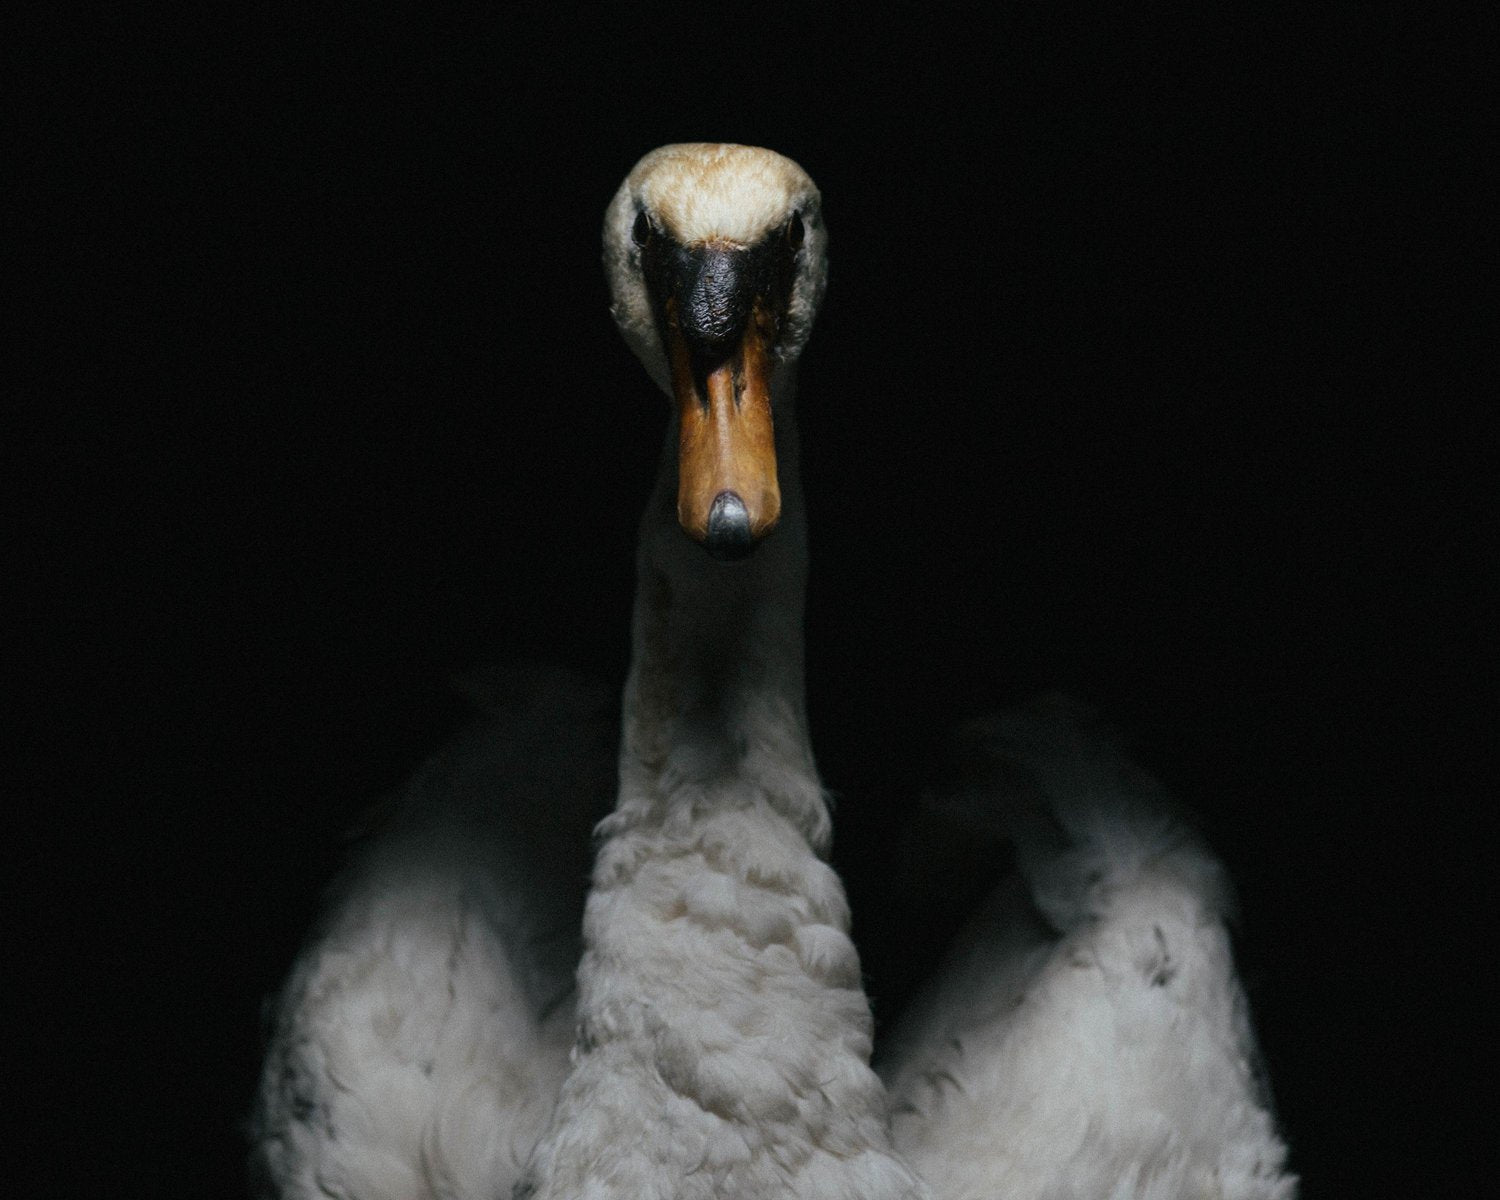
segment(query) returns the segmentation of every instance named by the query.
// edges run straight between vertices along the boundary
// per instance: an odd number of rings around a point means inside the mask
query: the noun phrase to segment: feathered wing
[[[517,669],[490,686],[484,714],[423,766],[388,806],[329,895],[319,927],[300,956],[277,1004],[253,1122],[252,1174],[259,1195],[367,1200],[487,1200],[506,1195],[556,1102],[574,1035],[573,982],[590,851],[589,830],[612,801],[617,719],[605,690],[562,671]]]
[[[893,1096],[895,1146],[929,1183],[937,1200],[1057,1200],[1219,1198],[1223,1200],[1288,1200],[1296,1190],[1260,1075],[1245,997],[1234,968],[1226,923],[1233,900],[1223,867],[1155,783],[1131,764],[1087,709],[1056,695],[965,728],[956,783],[934,804],[951,820],[1013,839],[1019,871],[994,892],[956,941],[944,964],[882,1048],[882,1073]]]

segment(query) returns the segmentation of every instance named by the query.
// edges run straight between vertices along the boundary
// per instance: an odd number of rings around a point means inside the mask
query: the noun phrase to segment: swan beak
[[[675,401],[679,419],[679,480],[677,506],[680,527],[718,559],[744,558],[777,525],[781,505],[777,474],[770,385],[775,319],[762,301],[752,304],[743,336],[726,357],[706,371],[697,368],[673,303],[669,304],[666,321]]]

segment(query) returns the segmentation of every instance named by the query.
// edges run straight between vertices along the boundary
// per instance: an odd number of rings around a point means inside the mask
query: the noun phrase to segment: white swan
[[[567,677],[535,676],[504,687],[491,715],[418,775],[334,893],[320,930],[298,962],[280,1004],[256,1113],[256,1163],[268,1196],[488,1200],[510,1194],[544,1200],[820,1197],[978,1199],[1288,1200],[1296,1188],[1253,1068],[1254,1047],[1224,928],[1228,887],[1218,862],[1080,710],[1056,701],[972,727],[965,768],[938,805],[952,818],[1019,842],[1022,872],[992,897],[881,1050],[896,1115],[892,1150],[884,1091],[868,1066],[871,1029],[841,885],[824,861],[830,822],[809,746],[803,702],[801,626],[806,550],[792,408],[793,375],[823,288],[825,236],[815,188],[796,164],[762,149],[694,144],[656,150],[634,168],[606,214],[605,260],[621,332],[674,404],[674,418],[641,531],[632,660],[618,760],[618,798],[594,867],[576,1016],[569,989],[578,951],[585,829],[612,784],[604,777],[614,728],[598,695]]]
[[[804,713],[802,623],[806,551],[792,399],[794,370],[823,287],[825,237],[817,190],[797,165],[769,151],[738,146],[681,145],[649,153],[632,171],[607,211],[604,255],[618,324],[654,379],[672,396],[674,416],[657,483],[641,525],[632,668],[626,688],[618,808],[604,824],[587,910],[579,987],[580,1043],[556,1113],[516,1196],[538,1200],[887,1199],[924,1197],[922,1186],[889,1149],[886,1096],[869,1066],[871,1026],[841,884],[822,856],[830,836],[829,814],[812,758]]]
[[[1297,1192],[1259,1073],[1245,997],[1236,977],[1225,923],[1232,901],[1224,868],[1151,779],[1133,767],[1089,710],[1058,696],[964,729],[957,768],[933,808],[967,834],[1007,835],[1018,846],[1019,872],[996,890],[956,940],[943,967],[881,1047],[881,1069],[893,1095],[895,1144],[940,1200],[1288,1200]]]
[[[318,928],[300,955],[278,1002],[252,1123],[252,1186],[257,1195],[292,1200],[488,1200],[506,1195],[545,1125],[567,1067],[574,1031],[572,992],[588,863],[588,828],[610,805],[616,717],[604,689],[560,671],[512,670],[490,684],[486,713],[426,765],[375,820],[347,870],[331,890]]]

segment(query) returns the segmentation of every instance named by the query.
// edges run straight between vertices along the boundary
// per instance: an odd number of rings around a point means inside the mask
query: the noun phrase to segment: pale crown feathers
[[[663,146],[645,155],[632,169],[607,209],[604,228],[604,265],[611,292],[611,310],[623,336],[659,387],[670,394],[670,376],[641,269],[640,252],[630,233],[638,215],[643,211],[656,229],[685,246],[720,241],[749,247],[784,227],[796,213],[806,227],[789,304],[776,352],[783,363],[794,363],[806,343],[826,282],[826,237],[817,187],[797,163],[770,150],[733,144],[687,143]]]

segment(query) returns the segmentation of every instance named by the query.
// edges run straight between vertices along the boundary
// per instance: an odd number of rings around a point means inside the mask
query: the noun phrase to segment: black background
[[[1170,14],[1030,5],[1006,13],[907,5],[885,15],[749,5],[732,15],[559,4],[521,17],[378,4],[336,17],[201,10],[191,17],[65,19],[12,47],[29,80],[17,103],[13,400],[17,698],[13,893],[19,1145],[70,1145],[47,1161],[46,1195],[238,1195],[262,1004],[288,966],[352,815],[404,776],[463,716],[452,672],[518,657],[566,662],[619,684],[626,664],[632,542],[667,411],[612,329],[597,255],[602,208],[638,155],[668,140],[721,139],[769,145],[799,160],[823,188],[833,268],[800,389],[814,561],[807,630],[811,717],[878,1017],[887,1020],[940,948],[949,926],[893,895],[895,836],[941,733],[965,714],[1062,685],[1102,705],[1135,735],[1144,759],[1196,807],[1241,888],[1240,957],[1306,1196],[1419,1187],[1478,1168],[1480,1146],[1457,1115],[1478,1072],[1477,981],[1490,956],[1477,887],[1493,719],[1480,559],[1492,557],[1487,394],[1468,377],[1483,314],[1469,294],[1481,237],[1471,31],[1428,27],[1377,3],[1342,12]]]

